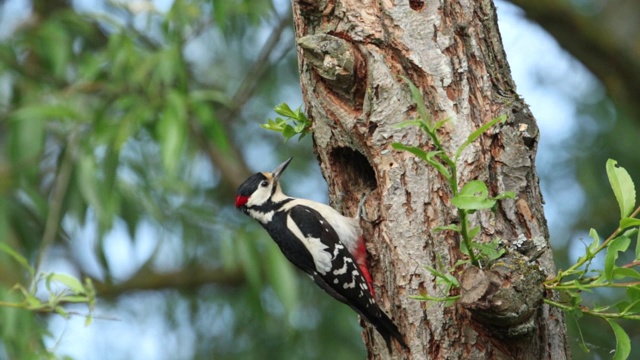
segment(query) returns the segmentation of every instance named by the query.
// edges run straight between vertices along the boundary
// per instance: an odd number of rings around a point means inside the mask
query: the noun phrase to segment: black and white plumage
[[[287,259],[311,277],[315,283],[333,297],[348,305],[374,326],[383,337],[391,351],[391,338],[395,338],[401,346],[407,348],[405,341],[394,323],[380,308],[376,302],[369,273],[361,259],[365,256],[363,243],[359,244],[360,234],[359,219],[346,217],[327,205],[308,200],[288,197],[282,191],[278,180],[292,159],[288,159],[272,172],[260,172],[249,177],[238,189],[236,197],[236,208],[260,222],[277,244]]]

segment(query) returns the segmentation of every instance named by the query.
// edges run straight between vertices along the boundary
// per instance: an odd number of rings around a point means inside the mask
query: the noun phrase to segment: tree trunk
[[[368,259],[380,303],[404,334],[411,349],[406,352],[396,346],[390,355],[381,337],[368,326],[363,335],[370,359],[564,359],[569,357],[563,313],[542,303],[542,280],[555,271],[534,163],[538,137],[537,125],[525,103],[517,96],[501,42],[494,5],[490,0],[475,1],[293,0],[293,6],[303,95],[308,115],[313,121],[313,137],[322,171],[328,182],[332,204],[348,215],[354,215],[360,197],[373,189],[366,202],[366,216],[371,222],[362,221],[367,241]],[[462,299],[449,308],[438,302],[418,302],[409,296],[427,293],[433,296],[444,296],[423,265],[451,267],[461,256],[457,233],[430,231],[435,227],[457,222],[457,211],[450,203],[453,191],[435,169],[409,153],[392,150],[393,141],[433,151],[433,145],[418,128],[398,128],[393,125],[418,117],[407,85],[400,77],[409,78],[421,91],[433,120],[450,119],[438,134],[451,155],[477,127],[505,113],[508,121],[489,130],[464,151],[457,164],[460,185],[476,178],[487,183],[492,195],[513,190],[517,198],[499,202],[496,211],[479,211],[471,219],[481,226],[481,240],[503,239],[510,253],[489,270],[469,267],[460,272]]]

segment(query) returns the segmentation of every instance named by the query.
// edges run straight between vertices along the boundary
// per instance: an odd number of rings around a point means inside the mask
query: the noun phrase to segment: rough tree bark
[[[366,202],[367,217],[376,221],[364,222],[369,258],[380,302],[405,335],[411,348],[409,353],[397,347],[389,355],[382,339],[369,327],[363,332],[369,359],[564,359],[569,357],[563,313],[542,304],[542,279],[555,271],[534,163],[538,134],[536,123],[525,103],[517,96],[498,32],[495,9],[492,1],[348,0],[292,0],[303,94],[308,115],[313,121],[313,138],[322,171],[328,182],[333,205],[352,216],[361,195],[373,190]],[[464,151],[458,164],[460,184],[477,178],[486,182],[493,194],[514,190],[517,199],[501,201],[495,212],[485,211],[472,216],[481,227],[481,239],[502,238],[511,252],[492,267],[460,269],[462,299],[452,306],[414,301],[410,296],[423,292],[441,296],[433,278],[422,265],[435,266],[438,256],[449,266],[461,258],[457,234],[450,232],[433,233],[430,229],[457,221],[457,210],[449,204],[452,192],[436,170],[407,152],[392,151],[391,144],[396,141],[430,150],[434,147],[418,129],[393,127],[400,122],[418,117],[407,86],[399,77],[407,77],[421,90],[434,121],[450,119],[438,133],[452,154],[474,129],[496,117],[506,113],[507,123],[493,128]]]

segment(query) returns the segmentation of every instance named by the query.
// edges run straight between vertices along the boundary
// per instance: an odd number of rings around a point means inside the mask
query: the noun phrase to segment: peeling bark
[[[308,0],[293,0],[294,15],[303,95],[309,118],[313,120],[313,138],[321,168],[329,186],[332,204],[348,215],[354,214],[360,197],[373,189],[366,202],[367,222],[363,220],[371,269],[380,303],[405,335],[412,351],[404,352],[398,347],[389,355],[383,340],[369,327],[363,333],[369,359],[564,359],[569,357],[563,313],[542,304],[542,279],[555,272],[534,162],[538,136],[535,120],[522,100],[517,96],[498,32],[495,9],[491,0],[476,1]],[[472,215],[472,220],[481,226],[481,241],[499,238],[506,244],[510,254],[484,269],[471,268],[461,269],[461,301],[449,308],[439,303],[421,303],[408,297],[423,292],[442,297],[433,277],[422,267],[440,262],[451,267],[461,256],[457,234],[446,232],[433,233],[430,229],[457,221],[457,210],[450,205],[451,190],[435,169],[408,153],[392,150],[393,142],[434,150],[426,136],[417,129],[394,127],[400,122],[418,117],[402,75],[410,79],[423,93],[427,107],[434,121],[450,119],[438,132],[451,155],[475,129],[496,117],[506,113],[508,121],[489,130],[463,152],[457,165],[460,185],[476,178],[487,183],[492,195],[514,190],[517,199],[501,201],[496,212],[484,211]]]

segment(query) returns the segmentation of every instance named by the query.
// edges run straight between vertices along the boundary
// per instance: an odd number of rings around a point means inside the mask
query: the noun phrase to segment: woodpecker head
[[[279,182],[280,177],[292,159],[290,158],[275,168],[272,172],[259,172],[251,176],[240,185],[237,191],[235,203],[236,208],[246,213],[250,208],[263,206],[270,201],[275,202],[284,197]]]

